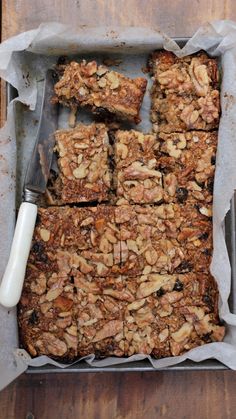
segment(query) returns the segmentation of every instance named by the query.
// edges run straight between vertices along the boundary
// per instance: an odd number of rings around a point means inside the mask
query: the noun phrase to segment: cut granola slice
[[[55,148],[58,155],[58,167],[59,173],[55,180],[51,178],[48,187],[50,193],[56,197],[55,201],[59,201],[59,204],[88,202],[95,201],[99,202],[108,200],[111,184],[111,175],[109,165],[109,144],[107,128],[104,124],[94,124],[88,125],[78,124],[75,129],[60,130],[55,133],[56,146]]]
[[[191,201],[210,203],[213,198],[213,189],[217,140],[217,132],[207,132],[193,131],[184,133],[159,134],[160,146],[160,151],[158,161],[158,166],[159,170],[164,172],[163,176],[164,194],[164,200],[167,202],[174,202],[183,203]]]
[[[45,209],[42,208],[38,210],[40,220],[36,226],[29,260],[34,262],[43,267],[45,263],[55,266],[64,266],[69,270],[74,268],[83,273],[103,277],[112,272],[115,276],[119,271],[120,261],[120,256],[119,231],[115,222],[114,207],[102,205],[97,207],[78,208],[60,207],[52,207]]]
[[[106,67],[102,65],[98,65],[95,61],[87,62],[84,60],[78,63],[73,61],[65,66],[62,76],[55,86],[55,100],[67,106],[73,107],[82,106],[90,106],[95,113],[104,112],[104,110],[121,118],[133,121],[136,123],[140,122],[140,118],[139,113],[147,83],[146,79],[139,77],[140,78],[131,79],[115,71],[111,71]]]
[[[219,92],[218,90],[213,90],[203,97],[197,97],[193,95],[185,95],[183,96],[172,93],[165,95],[156,91],[154,86],[152,90],[152,99],[151,120],[153,123],[153,130],[158,133],[159,132],[171,133],[172,132],[180,132],[194,130],[200,130],[209,131],[217,128],[219,124],[220,109]]]
[[[170,205],[161,205],[160,207],[142,206],[138,206],[120,205],[115,210],[115,219],[120,231],[121,261],[121,272],[127,275],[136,276],[145,273],[155,272],[162,273],[173,272],[180,265],[184,258],[182,247],[177,240],[177,230],[176,223],[165,219],[171,219],[174,213]],[[169,234],[165,234],[168,228]]]
[[[180,58],[179,58],[171,52],[162,50],[154,52],[151,57],[149,62],[151,73],[155,82],[157,83],[158,88],[166,94],[169,93],[177,93],[181,95],[189,94],[193,94],[200,97],[205,96],[212,90],[219,90],[219,72],[217,66],[217,60],[208,56],[205,52],[201,51],[199,53]]]
[[[219,92],[219,73],[217,67],[217,62],[215,59],[208,57],[206,53],[202,52],[182,58],[176,57],[173,53],[165,51],[158,51],[153,54],[151,60],[151,73],[153,76],[153,85],[151,93],[152,98],[151,117],[153,124],[153,128],[155,132],[179,132],[191,130],[203,130],[208,131],[218,127],[220,111]]]
[[[81,357],[93,353],[98,358],[112,355],[121,357],[124,353],[124,338],[123,331],[124,309],[127,303],[133,296],[126,291],[123,281],[121,277],[113,278],[97,278],[96,283],[99,290],[97,293],[81,293],[80,287],[78,287],[78,310],[77,314],[78,322],[78,350]]]
[[[159,148],[159,144],[153,134],[144,134],[140,132],[132,130],[130,131],[124,131],[118,130],[115,135],[115,162],[116,168],[115,172],[116,182],[117,203],[123,202],[132,203],[158,203],[163,199],[162,176],[161,172],[157,168],[157,161],[156,154]]]
[[[156,358],[179,355],[190,349],[208,342],[215,341],[220,341],[223,339],[225,328],[219,324],[219,320],[217,314],[218,309],[217,302],[218,295],[216,285],[213,279],[210,275],[198,275],[194,274],[178,275],[170,275],[151,274],[133,278],[126,278],[125,282],[127,288],[133,295],[133,301],[126,306],[124,324],[124,342],[125,354],[130,356],[137,353],[150,354]],[[208,333],[203,333],[208,327]]]

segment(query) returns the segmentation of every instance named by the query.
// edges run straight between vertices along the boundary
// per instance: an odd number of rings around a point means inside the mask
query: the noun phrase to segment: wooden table
[[[109,373],[34,375],[23,375],[0,394],[0,419],[36,419],[107,418],[149,419],[156,418],[183,419],[236,418],[236,375],[233,371],[217,372],[169,372],[129,373]],[[234,0],[112,0],[2,0],[2,40],[20,32],[37,27],[43,21],[59,21],[67,23],[76,28],[77,25],[133,25],[158,27],[171,36],[190,36],[205,20],[224,19],[236,20],[236,9]],[[2,96],[2,118],[5,114],[4,90]]]

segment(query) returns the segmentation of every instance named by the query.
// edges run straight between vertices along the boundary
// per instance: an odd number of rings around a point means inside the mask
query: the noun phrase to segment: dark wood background
[[[152,419],[156,418],[177,419],[232,419],[236,418],[236,373],[231,371],[178,372],[169,371],[165,372],[131,373],[50,374],[42,375],[23,375],[0,393],[0,419],[70,419],[74,418],[115,419]],[[1,30],[2,40],[20,32],[37,27],[43,21],[58,21],[69,24],[75,28],[79,25],[129,25],[158,27],[171,36],[191,36],[197,28],[207,20],[224,19],[236,20],[236,4],[234,0],[73,0],[2,0]],[[2,84],[1,95],[1,123],[5,116],[5,102],[4,87]]]

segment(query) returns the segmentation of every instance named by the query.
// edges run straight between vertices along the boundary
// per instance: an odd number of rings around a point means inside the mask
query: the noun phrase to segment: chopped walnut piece
[[[40,273],[38,277],[31,283],[30,287],[32,292],[38,294],[36,295],[41,295],[45,293],[46,289],[46,277],[44,273]]]
[[[67,351],[67,346],[65,342],[60,339],[56,338],[52,333],[44,332],[40,337],[35,343],[36,348],[48,355],[61,356],[63,356]]]

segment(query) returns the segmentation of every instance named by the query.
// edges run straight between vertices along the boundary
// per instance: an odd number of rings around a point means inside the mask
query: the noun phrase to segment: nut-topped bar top
[[[157,154],[159,147],[159,143],[157,140],[155,135],[149,134],[144,134],[135,130],[127,131],[118,130],[115,134],[114,138],[115,140],[114,146],[115,176],[117,203],[123,202],[130,203],[156,203],[161,202],[163,198],[162,175],[158,168]]]
[[[74,61],[62,67],[63,73],[61,78],[55,86],[55,100],[67,106],[76,108],[78,106],[87,106],[91,107],[93,112],[97,113],[106,111],[123,119],[134,121],[136,123],[140,122],[139,110],[141,106],[147,83],[146,78],[140,78],[131,79],[115,71],[111,71],[106,67],[102,65],[98,65],[95,61],[87,62],[84,60],[79,63]]]
[[[153,123],[153,127],[156,132],[179,132],[196,129],[208,131],[218,127],[220,111],[219,92],[219,74],[216,60],[208,57],[204,52],[182,58],[176,57],[173,53],[166,51],[160,51],[153,54],[150,61],[151,72],[154,81],[151,94],[152,102],[151,119]]]
[[[109,165],[109,143],[107,127],[103,124],[92,124],[90,125],[78,124],[75,129],[57,131],[55,134],[56,144],[55,148],[58,155],[59,178],[54,186],[57,190],[57,195],[61,197],[62,202],[67,203],[74,203],[96,201],[100,202],[108,200],[109,193],[111,185],[111,175]]]

